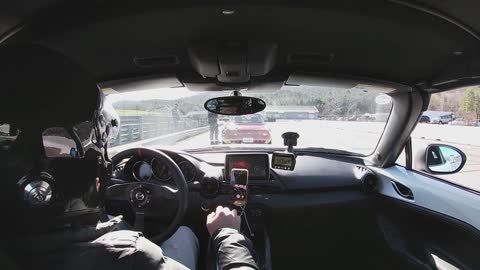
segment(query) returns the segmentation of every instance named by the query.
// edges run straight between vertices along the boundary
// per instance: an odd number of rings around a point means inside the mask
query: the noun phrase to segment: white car
[[[433,117],[430,122],[430,123],[437,124],[447,124],[452,121],[453,121],[453,117],[450,115],[441,115],[443,116]]]

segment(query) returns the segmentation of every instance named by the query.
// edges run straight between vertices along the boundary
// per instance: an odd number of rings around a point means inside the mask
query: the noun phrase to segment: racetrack
[[[368,155],[374,150],[383,130],[384,123],[370,122],[356,122],[336,121],[314,120],[286,120],[276,122],[266,123],[271,130],[272,140],[272,146],[283,147],[283,140],[281,134],[288,131],[295,131],[299,133],[300,137],[298,143],[298,147],[320,147],[337,149],[341,149]],[[423,144],[436,143],[445,143],[456,147],[464,151],[467,156],[467,162],[464,168],[458,173],[451,175],[443,175],[442,178],[476,190],[480,190],[480,127],[422,124],[418,124],[412,135],[413,153],[416,153],[419,146]],[[198,135],[177,143],[176,146],[182,149],[189,149],[209,146],[210,141],[209,136],[209,131]],[[403,164],[403,156],[399,158],[399,163]]]

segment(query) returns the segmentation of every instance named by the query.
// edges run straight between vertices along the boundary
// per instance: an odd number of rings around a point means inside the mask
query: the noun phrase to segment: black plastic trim
[[[407,142],[405,146],[405,155],[406,161],[405,159],[406,165],[406,169],[408,170],[412,170],[412,162],[413,158],[412,151],[412,142],[411,137],[410,137]]]
[[[476,39],[480,41],[480,35],[475,31],[471,28],[465,24],[453,18],[433,9],[422,5],[411,3],[410,1],[398,0],[389,0],[390,2],[411,8],[431,15],[435,17],[439,18],[452,24],[456,26],[464,31],[469,34]]]

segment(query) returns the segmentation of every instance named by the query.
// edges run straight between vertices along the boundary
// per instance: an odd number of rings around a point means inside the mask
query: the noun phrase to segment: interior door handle
[[[407,199],[412,200],[414,199],[413,193],[411,190],[411,189],[404,185],[394,181],[391,181],[391,183],[396,192],[402,197]]]

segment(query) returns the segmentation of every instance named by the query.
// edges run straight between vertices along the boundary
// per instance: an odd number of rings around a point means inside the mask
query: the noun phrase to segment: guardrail
[[[201,117],[192,118],[184,117],[177,119],[170,117],[150,115],[145,115],[141,116],[120,116],[120,128],[119,135],[114,139],[110,141],[109,145],[112,147],[157,137],[164,135],[202,127],[208,126],[207,117]]]

